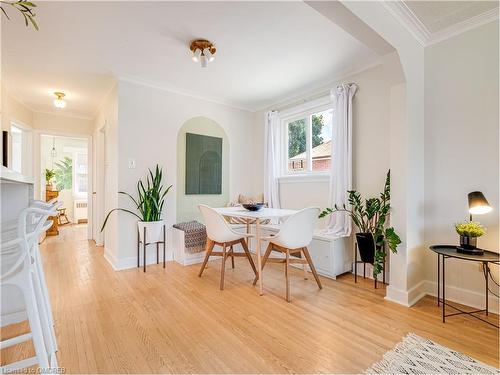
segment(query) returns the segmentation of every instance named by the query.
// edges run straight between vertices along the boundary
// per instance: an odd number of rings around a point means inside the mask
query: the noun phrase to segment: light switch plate
[[[131,158],[129,158],[128,161],[128,168],[131,169],[135,169],[136,167],[136,160]]]

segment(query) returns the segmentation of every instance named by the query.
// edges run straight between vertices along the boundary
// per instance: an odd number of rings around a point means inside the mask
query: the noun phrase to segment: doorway
[[[91,230],[87,227],[91,221],[91,202],[89,202],[89,190],[91,180],[89,150],[89,139],[85,137],[75,137],[41,133],[40,138],[40,177],[39,189],[41,200],[48,200],[53,196],[63,203],[58,212],[56,225],[49,232],[54,235],[58,235],[68,227],[78,226],[81,231],[87,232],[91,237]]]

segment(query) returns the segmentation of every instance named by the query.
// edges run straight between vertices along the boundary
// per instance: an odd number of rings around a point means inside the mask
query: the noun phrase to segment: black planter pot
[[[477,245],[477,237],[471,237],[460,235],[460,247],[471,250],[476,249]]]
[[[366,263],[374,263],[375,250],[375,246],[374,239],[372,233],[356,233],[356,240],[358,245],[358,249],[360,254],[361,260]]]

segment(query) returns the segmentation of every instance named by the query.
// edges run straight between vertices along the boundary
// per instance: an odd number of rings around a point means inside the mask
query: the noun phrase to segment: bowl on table
[[[252,203],[250,204],[244,204],[242,205],[246,210],[251,211],[259,211],[260,209],[264,207],[264,203]]]

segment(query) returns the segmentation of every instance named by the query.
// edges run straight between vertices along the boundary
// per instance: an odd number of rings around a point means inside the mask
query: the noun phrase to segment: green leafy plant
[[[479,237],[485,234],[487,230],[478,222],[474,222],[471,221],[467,222],[459,223],[455,224],[455,229],[457,233],[461,236],[472,237]]]
[[[45,169],[45,178],[47,186],[51,181],[53,177],[54,179],[55,173],[56,172],[52,169]]]
[[[30,24],[34,27],[35,30],[39,30],[37,23],[35,20],[36,15],[32,9],[38,6],[34,3],[29,1],[21,0],[14,1],[4,0],[0,0],[0,8],[1,10],[8,20],[10,20],[5,7],[11,7],[18,11],[23,15],[26,27]]]
[[[136,199],[126,192],[120,191],[118,193],[128,196],[133,202],[138,213],[122,208],[113,208],[106,216],[104,222],[101,228],[101,232],[103,231],[111,214],[115,211],[122,211],[133,215],[141,221],[148,222],[157,221],[161,220],[162,212],[166,194],[168,193],[172,186],[171,184],[166,190],[162,184],[162,170],[157,164],[156,166],[154,175],[150,168],[146,180],[146,185],[143,184],[142,180],[138,180],[137,187],[138,198]]]
[[[354,190],[348,191],[348,200],[349,208],[345,204],[340,207],[336,205],[332,208],[326,208],[320,214],[320,218],[325,217],[335,212],[345,212],[350,216],[354,223],[362,233],[372,233],[376,247],[373,269],[373,276],[376,277],[382,271],[382,267],[386,256],[384,249],[385,244],[393,253],[397,253],[397,247],[401,242],[399,235],[395,232],[394,228],[386,226],[390,210],[390,169],[387,173],[383,192],[377,197],[370,198],[363,200],[361,194]]]
[[[55,171],[55,175],[56,189],[59,191],[66,189],[72,189],[73,176],[72,159],[68,157],[64,157],[64,159],[55,164],[56,168]]]

